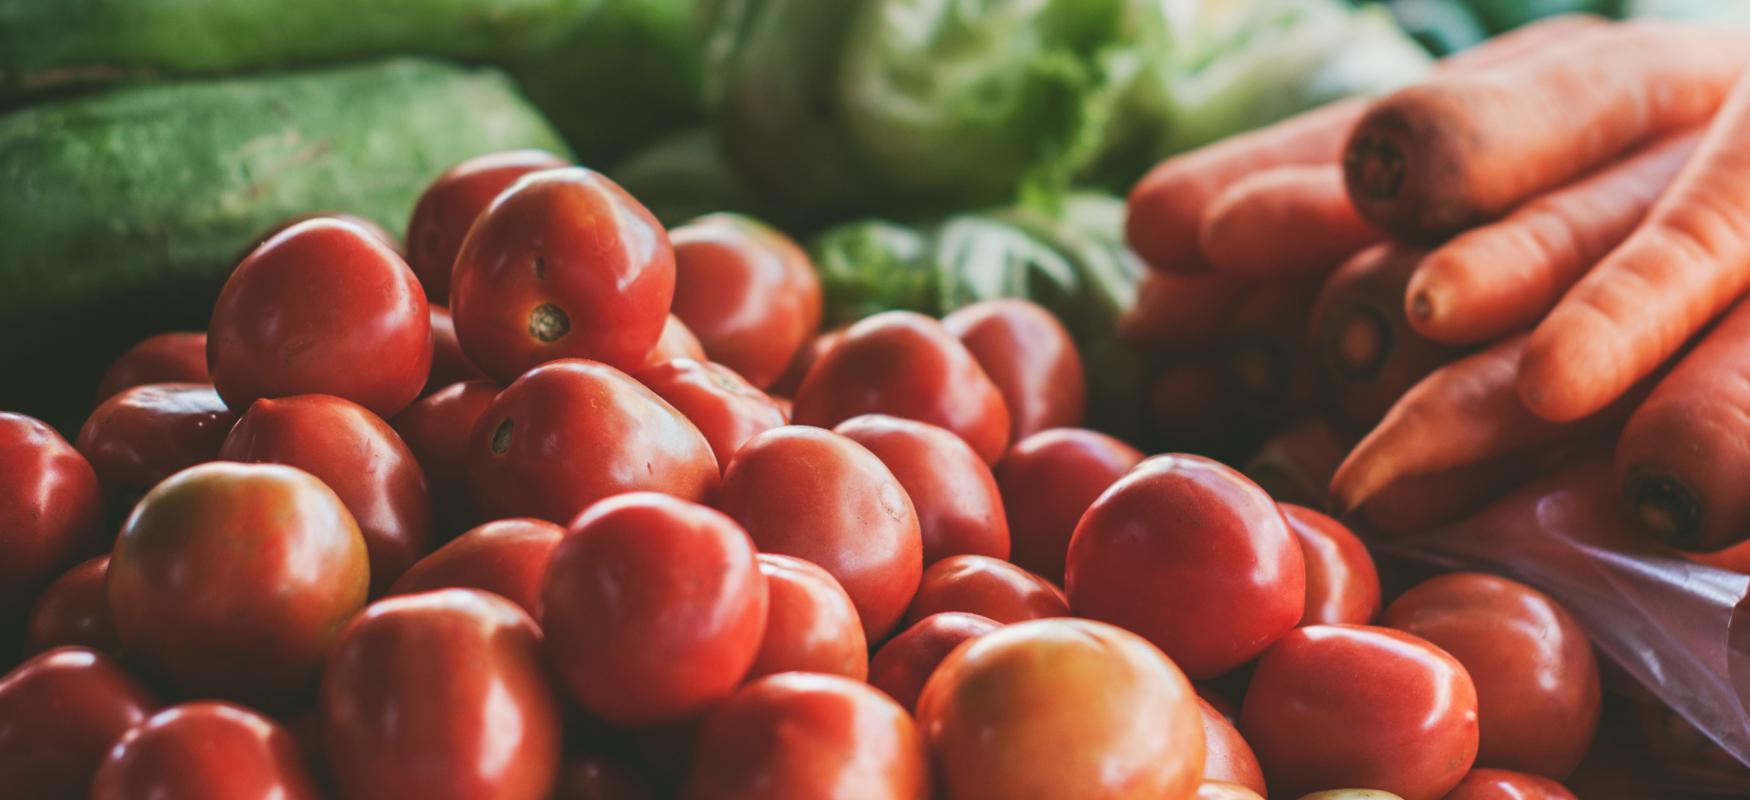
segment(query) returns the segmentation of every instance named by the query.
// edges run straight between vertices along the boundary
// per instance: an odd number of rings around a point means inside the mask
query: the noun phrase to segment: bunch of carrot
[[[1296,354],[1318,367],[1312,412],[1334,420],[1334,437],[1367,430],[1329,479],[1331,505],[1374,511],[1405,529],[1432,523],[1427,515],[1395,513],[1427,504],[1464,514],[1562,450],[1614,436],[1617,479],[1642,528],[1683,550],[1711,552],[1750,537],[1750,418],[1750,198],[1750,33],[1647,20],[1619,23],[1573,15],[1546,20],[1447,60],[1430,79],[1378,100],[1349,100],[1161,163],[1130,195],[1129,242],[1153,268],[1125,331],[1150,346],[1190,351],[1224,339],[1260,296],[1311,298],[1298,305],[1277,299],[1265,314],[1278,326],[1303,325],[1285,341],[1280,376],[1294,375]],[[1159,383],[1151,403],[1158,413],[1188,405]],[[1217,365],[1242,375],[1250,368],[1221,355]]]

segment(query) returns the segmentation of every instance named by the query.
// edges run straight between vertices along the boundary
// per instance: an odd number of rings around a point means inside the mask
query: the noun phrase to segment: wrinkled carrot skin
[[[1230,315],[1243,299],[1248,287],[1247,282],[1230,275],[1211,273],[1189,275],[1149,272],[1138,284],[1135,305],[1119,320],[1118,337],[1131,344],[1157,349],[1182,352],[1202,349],[1211,345],[1226,326]]]
[[[1362,218],[1390,235],[1410,241],[1431,241],[1501,215],[1528,198],[1570,181],[1648,138],[1705,122],[1719,107],[1737,75],[1750,63],[1750,34],[1721,27],[1641,19],[1575,35],[1571,40],[1490,68],[1452,72],[1396,92],[1374,104],[1356,126],[1343,154],[1349,194]]]
[[[1353,253],[1382,239],[1381,235],[1361,220],[1349,201],[1340,168],[1333,164],[1285,166],[1264,170],[1237,181],[1210,203],[1200,230],[1200,250],[1216,270],[1251,276],[1299,278],[1326,274]]]
[[[1375,494],[1355,511],[1365,522],[1361,529],[1386,537],[1399,537],[1417,534],[1472,515],[1537,473],[1537,461],[1509,455],[1439,472],[1401,478]]]
[[[1305,335],[1309,310],[1318,287],[1316,282],[1308,280],[1267,280],[1250,288],[1232,313],[1221,338],[1219,360],[1226,386],[1226,395],[1234,400],[1239,415],[1252,422],[1278,422],[1314,408],[1319,399],[1318,374]]]
[[[1603,407],[1658,367],[1750,287],[1750,145],[1750,73],[1746,74],[1705,134],[1697,150],[1632,235],[1582,278],[1532,333],[1521,368],[1519,390],[1523,400],[1536,414],[1552,420],[1573,420]]]
[[[1418,332],[1437,341],[1460,345],[1483,343],[1531,326],[1592,266],[1630,235],[1695,150],[1701,132],[1693,130],[1668,137],[1567,186],[1530,201],[1501,220],[1464,233],[1430,253],[1411,278],[1405,300],[1409,321]]]

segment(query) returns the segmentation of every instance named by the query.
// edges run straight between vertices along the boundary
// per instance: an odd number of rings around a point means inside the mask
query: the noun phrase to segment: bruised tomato
[[[1574,794],[1553,779],[1537,775],[1498,769],[1474,769],[1442,800],[1577,800]]]
[[[746,440],[759,433],[785,424],[784,414],[772,399],[731,370],[719,364],[680,358],[645,367],[632,376],[670,404],[696,426],[709,444],[719,465],[725,464]]]
[[[934,614],[951,611],[976,613],[1006,625],[1032,619],[1069,616],[1069,609],[1064,595],[1055,585],[1008,562],[984,556],[960,555],[939,561],[924,571],[918,590],[906,615],[906,624],[912,624]]]
[[[468,489],[466,478],[467,451],[474,428],[500,391],[497,385],[486,379],[452,384],[426,395],[391,420],[390,424],[412,454],[426,477],[429,491],[440,506],[465,506]]]
[[[1086,383],[1079,351],[1065,328],[1052,313],[1037,304],[1023,299],[1005,298],[972,303],[945,316],[941,322],[948,331],[961,340],[1000,391],[1011,418],[1011,442],[1044,430],[1082,424],[1086,402]]]
[[[553,551],[564,536],[564,529],[553,523],[537,519],[520,518],[493,521],[469,530],[412,565],[388,590],[390,595],[409,594],[445,588],[471,588],[491,592],[514,602],[535,619],[539,619],[541,585]]]
[[[814,427],[786,426],[764,432],[749,440],[728,464],[715,504],[745,528],[762,551],[799,557],[822,566],[836,578],[855,603],[867,640],[878,641],[898,622],[917,589],[922,570],[922,551],[917,518],[904,489],[876,456],[845,437]]]
[[[48,800],[86,798],[93,775],[114,743],[157,708],[157,702],[144,687],[108,657],[81,647],[60,647],[31,658],[0,679],[0,797]]]
[[[795,419],[800,424],[830,427],[857,415],[875,413],[913,419],[942,427],[967,441],[986,463],[994,463],[1009,443],[1010,416],[999,391],[966,348],[934,319],[908,311],[889,311],[870,316],[847,329],[844,338],[828,350],[808,372],[796,394]]]
[[[1298,542],[1306,563],[1306,602],[1301,624],[1367,624],[1379,613],[1381,599],[1381,589],[1376,567],[1366,547],[1356,535],[1340,522],[1322,513],[1302,506],[1282,503],[1279,508]]]
[[[432,304],[430,312],[433,346],[432,366],[425,385],[426,393],[458,382],[486,378],[486,374],[473,364],[462,351],[455,332],[453,320],[447,308]]]
[[[993,470],[1009,522],[1012,562],[1053,581],[1062,582],[1070,539],[1083,514],[1098,496],[1144,458],[1141,452],[1109,435],[1081,428],[1062,428],[1040,432],[1015,443]]]
[[[730,367],[757,387],[771,385],[821,324],[822,290],[809,257],[795,242],[778,231],[745,216],[723,213],[707,215],[676,228],[672,233],[677,276],[673,311],[698,337],[710,359]]]
[[[214,459],[237,417],[209,384],[147,384],[127,389],[105,400],[84,423],[74,445],[89,460],[105,489],[112,492],[144,491],[176,471]]]
[[[449,297],[451,274],[458,252],[469,229],[494,198],[524,175],[541,170],[567,167],[568,163],[556,155],[540,150],[529,149],[494,153],[471,158],[448,169],[425,189],[417,201],[407,228],[407,259],[432,303],[444,304]]]
[[[666,232],[650,212],[608,178],[582,167],[531,172],[496,197],[475,222],[456,257],[449,304],[462,347],[472,362],[501,382],[508,382],[540,363],[562,358],[588,358],[630,371],[642,365],[660,337],[675,288],[674,257]]]
[[[842,675],[862,681],[868,674],[868,647],[855,606],[838,581],[818,565],[796,558],[770,553],[757,554],[758,565],[768,587],[768,615],[760,648],[748,676],[755,677],[787,671],[802,671]]]
[[[541,800],[553,786],[560,753],[561,726],[559,702],[549,685],[541,659],[541,632],[518,606],[496,595],[469,589],[446,589],[379,600],[349,622],[335,644],[323,675],[320,697],[324,736],[333,783],[342,798],[416,797],[437,800],[489,797],[505,800]]]
[[[318,800],[323,797],[292,735],[280,724],[250,710],[227,703],[206,701],[183,704],[160,711],[122,737],[98,769],[92,785],[91,800],[155,800],[172,797],[181,800],[231,800],[235,798],[273,798],[277,800]]]
[[[1210,459],[1191,455],[1162,455],[1145,460],[1097,499],[1079,522],[1067,555],[1066,592],[1076,614],[1115,623],[1149,638],[1195,679],[1217,676],[1252,659],[1299,622],[1305,601],[1305,566],[1299,547],[1276,504],[1257,485],[1236,471]]]
[[[1001,498],[989,467],[962,439],[941,428],[917,421],[876,414],[858,416],[839,424],[834,431],[863,445],[883,461],[907,493],[918,516],[926,566],[959,554],[976,554],[1002,559],[1009,557],[1009,529]]]
[[[1206,747],[1203,780],[1229,782],[1243,786],[1260,795],[1267,795],[1266,785],[1262,770],[1253,751],[1226,715],[1199,696],[1198,701]]]
[[[365,543],[352,517],[335,493],[309,473],[288,466],[215,462],[186,469],[158,484],[138,503],[118,537],[108,571],[107,590],[112,614],[124,651],[183,690],[211,697],[282,700],[309,686],[340,626],[365,603],[369,574]]]
[[[1144,639],[1116,627],[1089,620],[1051,619],[1020,623],[977,637],[951,653],[925,685],[916,714],[928,742],[939,788],[956,800],[1038,797],[1065,800],[1190,800],[1202,778],[1205,746],[1196,696],[1180,669]]]
[[[624,725],[646,725],[686,720],[728,696],[747,674],[760,648],[767,617],[768,589],[756,563],[754,545],[740,525],[716,510],[658,493],[634,492],[603,500],[582,513],[552,555],[541,596],[548,655],[557,679],[582,706],[608,722]]]
[[[667,318],[657,343],[646,359],[646,366],[654,365],[678,358],[688,358],[698,361],[706,361],[707,357],[702,345],[689,328],[677,317],[670,313]]]
[[[98,403],[124,390],[139,385],[161,383],[211,383],[206,361],[207,335],[203,332],[173,332],[153,335],[137,343],[116,360],[100,379],[96,399]]]
[[[851,796],[864,800],[927,800],[930,796],[930,775],[919,730],[903,708],[867,684],[839,676],[794,672],[768,676],[748,683],[705,717],[681,795],[686,800],[750,800],[754,798],[817,798]]]
[[[258,398],[328,393],[353,401],[384,417],[397,413],[419,395],[431,368],[432,338],[428,305],[411,270],[393,250],[359,226],[328,217],[298,223],[267,240],[236,267],[219,295],[209,327],[207,361],[215,387],[230,408],[243,410]]]
[[[106,537],[101,525],[102,501],[97,477],[87,459],[44,422],[22,415],[0,412],[0,553],[6,554],[0,560],[0,642],[13,635],[43,587],[81,560],[102,551]]]
[[[113,653],[117,648],[117,636],[109,608],[105,585],[110,556],[104,555],[80,563],[49,585],[39,598],[29,618],[26,633],[27,648],[34,653],[55,647],[70,645],[84,646],[100,652]]]
[[[869,683],[887,693],[908,710],[914,710],[926,682],[945,658],[962,643],[1002,627],[1000,623],[976,614],[961,612],[942,612],[925,617],[882,645],[869,664]]]

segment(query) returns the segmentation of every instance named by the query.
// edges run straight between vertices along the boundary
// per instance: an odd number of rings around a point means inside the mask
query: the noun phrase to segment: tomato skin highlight
[[[1551,778],[1519,772],[1497,769],[1478,768],[1471,771],[1443,800],[1578,800],[1573,793]]]
[[[1377,569],[1365,545],[1356,535],[1340,522],[1318,511],[1289,503],[1280,503],[1280,509],[1299,543],[1306,562],[1306,600],[1301,625],[1322,624],[1370,624],[1380,611],[1381,591]]]
[[[820,325],[823,299],[819,280],[807,253],[793,240],[765,224],[738,214],[718,213],[698,218],[671,231],[677,275],[673,312],[696,335],[710,359],[734,370],[758,388],[772,385]]]
[[[529,149],[487,154],[468,159],[448,169],[425,188],[415,205],[407,229],[407,259],[431,303],[442,305],[448,303],[452,271],[463,240],[478,217],[499,194],[523,176],[532,172],[569,166],[567,162],[552,153]]]
[[[146,719],[159,704],[149,691],[111,658],[82,647],[61,647],[33,656],[0,679],[0,796],[15,798],[86,798],[91,779],[111,747],[124,733]]]
[[[470,588],[493,593],[513,602],[539,622],[541,585],[553,551],[566,532],[562,527],[546,521],[528,518],[513,518],[485,523],[465,532],[413,564],[388,590],[389,595],[412,594],[446,588]]]
[[[91,788],[91,800],[151,800],[165,796],[193,800],[228,800],[232,798],[270,797],[285,800],[318,800],[322,795],[291,734],[278,723],[248,709],[227,703],[204,701],[175,706],[156,713],[122,737],[98,769]]]
[[[90,461],[106,491],[114,493],[144,491],[174,472],[215,458],[227,434],[238,419],[209,384],[148,384],[125,389],[101,403],[83,424],[74,445]]]
[[[914,711],[925,684],[943,660],[961,643],[1000,628],[1001,624],[986,617],[967,612],[941,612],[923,618],[883,644],[871,660],[869,668],[869,683],[885,692],[909,710]]]
[[[973,613],[1006,625],[1033,619],[1069,616],[1069,607],[1063,592],[1048,581],[1005,561],[979,555],[959,555],[938,561],[925,570],[917,592],[906,615],[905,624],[914,624],[934,614],[951,611]]]
[[[102,501],[99,480],[89,461],[47,424],[25,415],[0,412],[0,548],[7,556],[0,559],[0,642],[10,641],[44,587],[81,560],[101,553],[107,540],[101,521]]]

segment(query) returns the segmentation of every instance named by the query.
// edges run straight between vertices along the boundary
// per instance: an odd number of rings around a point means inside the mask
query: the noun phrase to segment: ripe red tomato
[[[596,500],[629,491],[658,491],[691,501],[705,496],[716,484],[720,473],[708,443],[697,428],[661,398],[619,370],[596,362],[567,358],[535,368],[500,393],[474,428],[468,448],[468,482],[477,511],[489,518],[530,516],[566,524]]]
[[[930,747],[938,786],[956,800],[1035,797],[1125,800],[1189,800],[1201,781],[1205,747],[1196,696],[1181,671],[1146,640],[1121,629],[1092,620],[1048,619],[1018,623],[978,637],[953,651],[927,681],[916,714]]]
[[[653,492],[636,492],[614,497],[591,506],[575,522],[552,556],[541,595],[547,650],[557,678],[575,700],[603,720],[622,725],[646,725],[686,720],[729,696],[749,670],[761,645],[768,609],[768,588],[756,562],[753,543],[739,525],[717,510]]]
[[[331,394],[356,402],[382,417],[392,416],[418,396],[431,369],[432,337],[428,306],[411,270],[389,247],[359,226],[325,217],[296,224],[263,243],[236,267],[219,295],[209,327],[207,361],[216,388],[230,408],[242,409],[258,398],[308,394]]]
[[[954,311],[941,320],[947,330],[962,341],[1000,391],[1011,418],[1011,441],[1018,441],[1037,432],[1053,428],[1081,425],[1085,411],[1086,383],[1080,354],[1068,332],[1053,314],[1037,304],[1023,299],[1003,298],[974,303]]]
[[[770,553],[757,554],[758,565],[768,587],[768,612],[762,642],[748,676],[755,677],[787,671],[802,671],[843,675],[860,681],[867,677],[869,663],[868,646],[854,603],[835,578],[819,566],[801,559]]]
[[[767,387],[767,391],[775,396],[794,397],[807,374],[825,353],[835,347],[844,337],[846,329],[842,327],[817,334],[799,349],[783,373],[774,383]]]
[[[207,335],[203,332],[173,332],[151,336],[134,345],[115,361],[100,379],[96,399],[99,403],[123,390],[140,385],[158,383],[211,383],[206,363]]]
[[[1198,701],[1206,747],[1203,775],[1204,782],[1217,781],[1238,784],[1260,795],[1267,795],[1266,784],[1262,770],[1250,746],[1227,716],[1200,696]]]
[[[52,583],[41,595],[28,620],[26,632],[26,645],[30,652],[40,652],[58,646],[76,645],[107,653],[115,653],[118,641],[108,603],[105,584],[110,556],[105,555],[92,558],[74,567]]]
[[[1053,584],[1008,562],[986,556],[962,555],[943,559],[925,570],[916,593],[906,615],[905,624],[911,625],[933,614],[954,611],[975,613],[1005,625],[1032,619],[1070,616],[1065,595]]]
[[[707,357],[702,345],[690,329],[677,317],[671,313],[667,317],[660,337],[646,360],[646,367],[681,358],[688,358],[698,361],[706,361]]]
[[[30,658],[0,679],[0,797],[51,800],[86,797],[91,778],[111,746],[157,707],[157,702],[145,688],[110,658],[85,648],[61,647]]]
[[[1555,780],[1537,775],[1498,769],[1474,769],[1442,800],[1577,800],[1575,795]]]
[[[462,351],[455,332],[453,320],[447,308],[433,304],[430,308],[430,317],[433,345],[432,365],[424,389],[425,393],[459,382],[486,378],[485,373],[472,363]]]
[[[809,371],[797,393],[795,411],[797,423],[829,427],[860,414],[877,413],[918,420],[942,427],[966,440],[987,464],[996,462],[1009,442],[1010,416],[999,391],[966,348],[934,319],[908,311],[889,311],[870,316],[847,329],[843,339],[827,351]]]
[[[1198,790],[1195,796],[1196,800],[1263,800],[1262,795],[1248,787],[1235,783],[1220,781],[1206,781],[1199,785]]]
[[[41,589],[79,561],[102,551],[107,537],[101,525],[102,502],[97,477],[87,459],[49,426],[29,416],[0,412],[0,551],[6,555],[0,559],[0,642],[11,636],[27,614]]]
[[[452,384],[437,390],[416,401],[389,422],[416,460],[425,476],[430,494],[440,505],[465,506],[468,487],[466,479],[467,451],[474,428],[501,389],[489,380],[476,380]]]
[[[922,570],[922,550],[916,514],[901,485],[875,455],[847,438],[813,427],[785,426],[761,433],[746,443],[729,462],[715,505],[742,524],[762,551],[795,556],[820,565],[833,575],[854,601],[867,641],[879,641],[899,620],[916,591]]]
[[[416,459],[392,428],[365,408],[334,396],[303,395],[276,399],[261,399],[252,404],[226,439],[218,454],[225,460],[250,463],[276,463],[296,467],[317,477],[335,491],[357,523],[369,552],[372,595],[380,594],[415,561],[431,550],[434,541],[430,493]]]
[[[282,699],[308,686],[342,623],[365,604],[369,572],[365,543],[351,515],[333,491],[310,474],[291,467],[217,462],[189,468],[156,485],[137,505],[117,538],[108,573],[107,588],[112,616],[124,650],[183,690],[210,697]]]
[[[679,358],[642,368],[632,376],[679,411],[698,428],[710,445],[718,464],[727,464],[730,457],[753,435],[786,424],[783,412],[771,398],[730,369],[715,363]]]
[[[550,522],[527,517],[489,522],[469,530],[412,565],[389,589],[389,595],[412,594],[444,588],[472,588],[494,593],[512,601],[538,621],[540,617],[540,592],[543,579],[554,549],[564,536],[564,529]]]
[[[1319,790],[1361,786],[1393,792],[1408,800],[1438,800],[1462,779],[1475,759],[1478,739],[1476,691],[1462,664],[1445,652],[1418,637],[1385,628],[1348,625],[1317,625],[1295,629],[1275,644],[1260,660],[1243,701],[1240,724],[1275,792],[1291,797]]]
[[[978,554],[1006,560],[1010,552],[1008,524],[997,485],[989,467],[970,446],[949,431],[927,423],[871,413],[841,422],[834,431],[863,445],[883,461],[907,493],[918,516],[926,566],[959,554]]]
[[[1067,555],[1066,588],[1071,607],[1077,614],[1118,624],[1151,640],[1194,678],[1215,677],[1251,660],[1300,621],[1305,598],[1305,564],[1297,543],[1276,504],[1255,483],[1229,467],[1198,455],[1163,455],[1143,461],[1092,504],[1077,527]]]
[[[1099,432],[1077,428],[1061,428],[1038,433],[1017,442],[995,467],[994,474],[1003,500],[1011,534],[1011,561],[1054,582],[1063,582],[1066,556],[1072,534],[1085,511],[1099,495],[1143,459],[1142,453],[1122,441]]]
[[[745,216],[721,213],[708,215],[676,228],[672,233],[677,276],[673,311],[699,338],[709,358],[730,367],[757,387],[771,385],[821,324],[822,290],[809,257],[793,240],[774,229]]]
[[[1377,569],[1366,547],[1356,535],[1340,522],[1320,512],[1298,505],[1283,503],[1278,506],[1299,544],[1306,563],[1306,600],[1301,625],[1326,624],[1369,624],[1380,610],[1381,590]]]
[[[298,224],[312,220],[336,220],[356,226],[387,247],[405,260],[405,250],[396,236],[375,221],[350,213],[329,211],[299,214],[285,219],[269,227],[254,238],[246,247],[236,254],[232,261],[239,262],[246,258],[256,249],[271,239]]]
[[[496,595],[469,589],[446,589],[377,601],[347,624],[331,652],[322,682],[320,700],[328,763],[341,798],[415,797],[436,800],[487,797],[515,800],[544,799],[554,782],[560,751],[561,727],[559,700],[549,685],[541,657],[541,630],[519,607]]]
[[[432,303],[445,304],[449,298],[452,270],[464,239],[474,222],[496,197],[523,176],[536,171],[568,167],[568,162],[553,154],[540,150],[529,149],[494,153],[468,159],[450,168],[428,185],[417,201],[407,228],[407,260]]]
[[[681,796],[687,800],[752,800],[756,798],[817,798],[851,796],[864,800],[925,800],[930,797],[930,778],[921,737],[914,722],[899,705],[866,684],[840,676],[794,672],[763,677],[747,684],[705,718]]]
[[[1561,778],[1571,773],[1588,751],[1597,729],[1601,710],[1601,691],[1596,658],[1588,637],[1566,610],[1545,594],[1513,580],[1476,573],[1452,573],[1427,580],[1401,595],[1385,611],[1380,624],[1419,636],[1448,652],[1465,667],[1477,690],[1481,737],[1477,764]]]
[[[656,800],[657,796],[637,774],[620,762],[609,757],[593,753],[573,754],[564,756],[551,800]]]
[[[84,423],[74,445],[90,462],[104,488],[111,492],[144,491],[174,472],[215,458],[228,432],[239,417],[226,406],[212,386],[203,384],[147,384],[123,390],[101,403]]]
[[[908,710],[914,710],[925,684],[944,659],[961,643],[1003,627],[1000,623],[976,614],[961,612],[943,612],[926,617],[912,625],[880,647],[869,664],[869,683],[892,697]]]
[[[666,232],[651,213],[608,178],[582,167],[531,172],[496,197],[477,219],[455,260],[450,307],[461,344],[471,361],[503,383],[539,364],[561,358],[590,358],[627,371],[642,365],[660,337],[675,288],[674,256]]]
[[[161,710],[123,736],[98,768],[91,788],[91,800],[153,800],[172,797],[182,800],[231,800],[235,798],[273,798],[277,800],[318,800],[322,795],[292,735],[280,724],[250,710],[227,703],[202,700]]]

